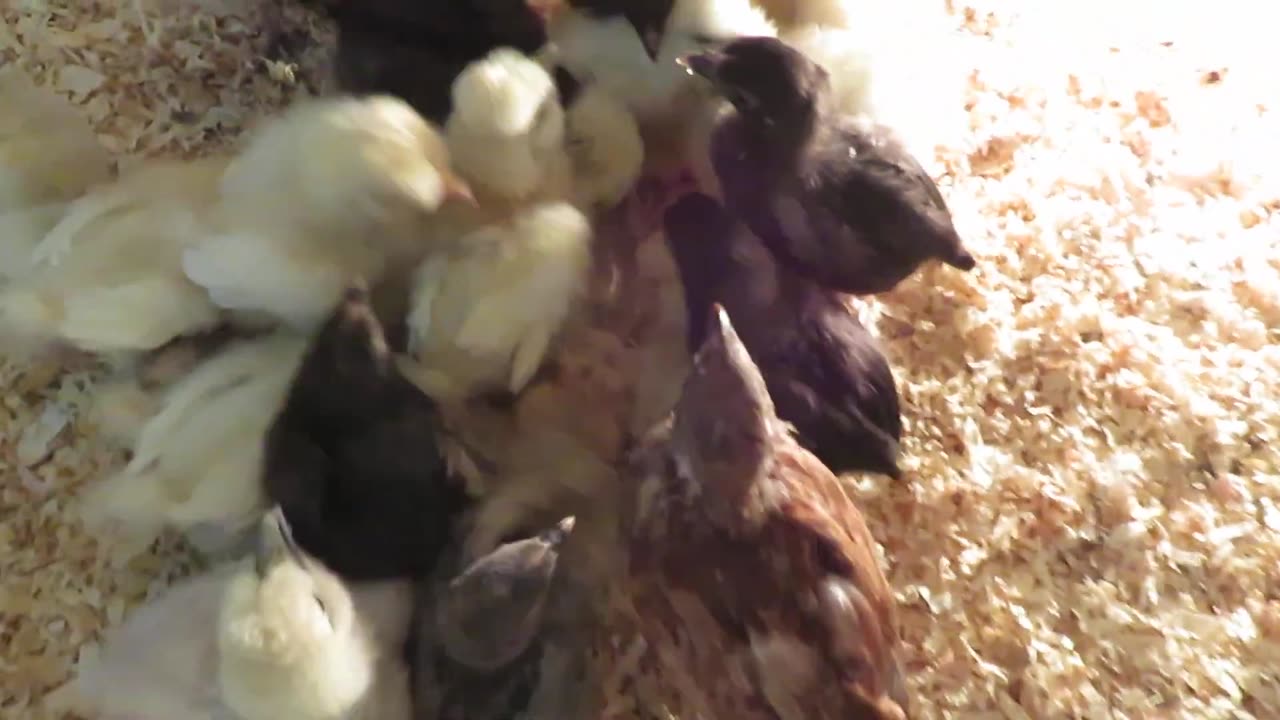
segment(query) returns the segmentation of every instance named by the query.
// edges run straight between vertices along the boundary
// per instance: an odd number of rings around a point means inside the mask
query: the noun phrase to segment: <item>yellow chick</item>
[[[408,720],[411,715],[409,676],[401,655],[412,615],[412,588],[408,580],[349,585],[297,547],[282,513],[277,508],[267,514],[262,523],[252,566],[244,569],[228,585],[218,622],[218,679],[224,702],[244,720]]]
[[[406,372],[436,399],[459,398],[491,391],[519,392],[534,375],[560,329],[584,291],[590,263],[592,229],[587,218],[571,204],[561,202],[533,206],[519,211],[509,222],[486,225],[458,239],[454,248],[434,254],[421,265],[415,280],[409,317],[409,352],[416,362],[406,363]]]
[[[79,512],[86,526],[120,541],[113,547],[125,559],[145,549],[165,526],[187,529],[210,524],[232,538],[248,527],[265,503],[259,477],[265,433],[277,414],[307,345],[306,338],[280,332],[266,337],[238,342],[209,359],[164,391],[152,407],[144,404],[139,412],[150,415],[138,428],[126,427],[113,432],[123,439],[136,438],[130,462],[117,474],[88,488],[79,500]],[[116,386],[109,398],[148,402],[139,388],[133,395]]]
[[[573,172],[573,199],[576,205],[585,211],[607,210],[617,205],[634,186],[643,169],[644,147],[636,121],[623,104],[599,87],[587,85],[567,107],[565,146]]]
[[[212,156],[192,162],[166,160],[148,163],[71,203],[60,220],[34,248],[31,269],[0,289],[0,334],[7,352],[37,352],[59,341],[90,352],[135,352],[157,347],[179,335],[213,325],[220,317],[208,294],[181,274],[182,249],[207,231],[208,216],[217,197],[217,186],[227,160]]]
[[[450,197],[468,198],[471,191],[450,170],[450,152],[439,131],[402,100],[389,96],[339,97],[302,100],[256,130],[221,180],[221,229],[183,252],[182,269],[191,280],[206,290],[214,304],[229,311],[269,315],[299,329],[311,329],[322,323],[348,283],[357,276],[375,284],[390,267],[419,259],[426,249],[425,221]]]
[[[569,160],[565,153],[565,115],[552,78],[539,63],[512,48],[500,47],[465,68],[452,85],[453,109],[445,124],[450,152],[461,175],[471,184],[482,205],[496,201],[523,204],[536,200],[567,199],[571,193]]]

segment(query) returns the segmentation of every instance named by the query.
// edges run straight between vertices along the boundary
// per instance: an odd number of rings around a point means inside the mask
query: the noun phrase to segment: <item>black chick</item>
[[[964,248],[946,203],[933,180],[890,129],[863,117],[838,116],[829,106],[830,84],[827,71],[796,49],[775,38],[749,37],[732,40],[718,49],[690,54],[679,60],[691,73],[704,77],[734,107],[713,130],[710,154],[728,209],[746,223],[784,265],[830,288],[858,295],[889,291],[931,257],[964,271],[975,268],[975,260]]]
[[[839,295],[775,264],[769,253],[710,196],[694,193],[685,196],[668,209],[664,217],[666,240],[678,268],[685,292],[690,353],[703,345],[713,304],[722,304],[764,377],[780,418],[795,426],[797,440],[835,472],[864,471],[900,477],[897,461],[901,427],[899,400],[893,373],[875,338],[862,326]]]
[[[283,407],[266,437],[263,481],[267,497],[280,505],[300,546],[346,579],[363,580],[427,575],[433,569],[440,553],[449,541],[453,521],[469,504],[461,483],[450,477],[435,438],[442,425],[434,402],[398,372],[364,287],[351,287],[315,338],[296,374]]]
[[[539,717],[575,720],[593,701],[581,638],[573,631],[585,621],[583,609],[572,605],[578,596],[556,567],[561,546],[574,525],[572,516],[533,537],[506,542],[453,577],[453,568],[443,563],[437,570],[437,578],[419,584],[412,647],[414,717],[418,720],[510,720]],[[461,544],[450,552],[456,557],[461,551]]]
[[[339,90],[355,93],[385,93],[401,97],[425,117],[437,123],[443,123],[452,110],[451,85],[463,68],[498,47],[511,47],[531,55],[546,43],[546,32],[541,18],[522,0],[338,0],[329,10],[338,27],[338,46],[334,64],[334,76]]]

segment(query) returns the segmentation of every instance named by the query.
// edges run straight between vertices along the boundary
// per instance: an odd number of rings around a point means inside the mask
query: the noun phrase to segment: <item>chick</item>
[[[435,403],[401,375],[387,347],[381,326],[370,307],[366,289],[351,285],[312,341],[289,388],[284,405],[267,434],[262,479],[267,496],[282,507],[301,546],[341,576],[355,580],[421,576],[432,569],[449,536],[453,516],[465,509],[465,492],[450,477],[435,438],[441,423]]]
[[[305,339],[285,333],[276,333],[262,338],[243,341],[210,358],[164,391],[151,414],[137,431],[131,459],[121,472],[88,488],[78,502],[81,518],[89,528],[115,536],[123,556],[131,556],[146,548],[165,526],[186,529],[208,523],[220,528],[231,538],[249,527],[265,503],[258,479],[264,451],[264,438],[283,401],[292,377],[307,347]],[[114,432],[127,438],[131,431],[125,427]]]
[[[388,94],[400,97],[433,122],[443,123],[452,110],[451,84],[464,68],[497,47],[511,47],[525,53],[534,53],[547,42],[541,19],[521,0],[456,0],[430,3],[407,0],[339,0],[330,11],[338,27],[338,41],[333,70],[337,88],[345,92]]]
[[[796,444],[775,412],[764,382],[722,308],[716,305],[706,341],[695,357],[695,366],[671,421],[657,428],[634,452],[627,473],[637,496],[629,524],[630,561],[626,589],[645,638],[678,691],[682,705],[692,716],[770,720],[904,719],[908,708],[900,664],[893,594],[877,562],[872,535],[838,479],[818,459]]]
[[[71,203],[62,217],[34,248],[30,270],[0,289],[0,335],[8,352],[38,352],[59,341],[90,352],[136,352],[155,348],[184,333],[210,327],[221,320],[207,293],[182,274],[182,250],[207,232],[226,158],[209,157],[191,162],[166,160],[150,162]]]
[[[495,49],[463,70],[452,86],[453,108],[445,126],[449,147],[458,169],[472,186],[483,205],[500,201],[521,204],[537,199],[561,200],[570,197],[571,183],[569,159],[565,152],[565,115],[552,77],[540,64],[515,49],[503,47]]]
[[[963,247],[944,199],[931,178],[888,129],[864,117],[844,117],[829,111],[829,74],[792,47],[776,39],[763,37],[738,39],[716,50],[693,54],[681,60],[690,71],[707,79],[735,108],[719,122],[712,139],[711,157],[727,207],[760,237],[782,264],[828,288],[856,294],[880,293],[892,289],[926,260],[935,258],[961,270],[973,270],[976,261]]]
[[[244,720],[409,720],[411,708],[408,671],[399,652],[407,637],[412,608],[412,587],[405,581],[350,586],[297,546],[278,507],[264,517],[252,563],[230,580],[217,621],[218,681],[225,703]]]
[[[435,604],[435,631],[442,649],[455,661],[475,670],[493,671],[512,662],[528,647],[539,629],[558,560],[558,549],[573,529],[575,519],[570,515],[552,528],[527,539],[506,543],[469,565],[448,583]]]
[[[591,259],[592,228],[586,217],[569,203],[546,203],[519,210],[510,221],[486,225],[459,238],[454,248],[428,258],[417,271],[409,320],[409,349],[415,361],[414,377],[434,398],[457,399],[491,391],[519,393],[534,375],[575,304],[584,293]]]
[[[374,284],[389,267],[419,259],[427,249],[425,222],[449,197],[469,197],[467,185],[451,173],[448,147],[438,131],[401,100],[384,95],[362,98],[340,97],[299,101],[256,131],[220,180],[223,232],[210,234],[182,253],[182,270],[221,308],[239,313],[264,314],[306,331],[321,324],[351,278],[361,277]]]
[[[572,517],[533,537],[506,543],[472,563],[464,572],[454,578],[425,584],[421,591],[414,652],[415,716],[459,720],[496,720],[520,717],[571,720],[598,716],[587,711],[598,699],[585,660],[583,637],[577,630],[588,620],[585,607],[574,602],[582,596],[557,573],[559,548],[572,528]]]
[[[47,89],[38,87],[26,73],[12,68],[0,74],[0,214],[52,203],[64,203],[78,198],[93,186],[108,182],[114,174],[114,163],[108,151],[98,140],[87,119],[65,98]],[[8,244],[7,234],[0,234],[0,249]]]
[[[562,79],[569,71],[559,67],[555,72],[559,94],[566,110],[564,144],[573,173],[573,198],[576,205],[585,211],[603,211],[617,206],[634,186],[643,169],[644,147],[635,119],[620,102],[596,85],[590,84],[572,91],[566,88],[568,81]]]
[[[797,440],[835,472],[864,471],[884,473],[895,478],[901,476],[897,461],[901,427],[899,401],[893,373],[874,338],[858,321],[840,296],[776,266],[766,250],[710,197],[692,193],[670,208],[666,215],[666,239],[680,269],[687,303],[690,351],[696,351],[705,342],[712,303],[721,303],[741,330],[741,338],[763,376],[780,418],[795,427]]]
[[[927,160],[934,157],[938,146],[961,140],[968,131],[967,113],[964,108],[968,81],[962,38],[950,25],[944,9],[932,2],[883,3],[876,0],[841,0],[797,3],[800,21],[778,35],[828,72],[830,85],[828,104],[834,114],[863,115],[892,128],[910,155]],[[842,14],[858,21],[807,23],[808,16],[831,19]]]
[[[217,682],[218,653],[215,629],[225,590],[235,571],[234,566],[223,566],[208,573],[181,580],[151,601],[131,612],[120,625],[107,630],[95,654],[82,653],[72,680],[45,698],[46,709],[106,720],[174,720],[179,719],[240,720],[223,705]]]

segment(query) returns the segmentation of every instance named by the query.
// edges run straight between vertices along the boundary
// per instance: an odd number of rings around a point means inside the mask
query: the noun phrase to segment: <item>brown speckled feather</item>
[[[709,363],[700,377],[696,368],[672,423],[651,435],[635,453],[629,474],[638,494],[630,536],[629,594],[644,633],[679,690],[685,706],[709,716],[791,720],[884,719],[905,717],[906,701],[897,653],[898,639],[892,593],[878,565],[870,531],[836,477],[817,458],[797,445],[774,415],[766,394],[747,403],[730,396],[734,383],[716,383],[726,405],[723,417],[686,404],[696,386],[721,370]],[[736,387],[758,394],[750,377]],[[759,463],[742,464],[741,458],[755,456]],[[701,438],[693,446],[682,432]],[[754,404],[755,418],[743,412]],[[762,440],[767,448],[748,446]]]

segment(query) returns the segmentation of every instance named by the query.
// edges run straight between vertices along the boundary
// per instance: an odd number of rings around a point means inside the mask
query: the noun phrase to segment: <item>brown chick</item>
[[[627,473],[636,494],[628,535],[630,561],[627,589],[642,631],[688,710],[703,717],[761,720],[900,720],[907,717],[908,702],[898,657],[898,638],[892,592],[876,560],[874,541],[858,509],[834,475],[817,458],[799,446],[777,416],[763,380],[723,310],[716,305],[708,334],[670,422],[656,428],[634,453]]]

